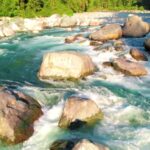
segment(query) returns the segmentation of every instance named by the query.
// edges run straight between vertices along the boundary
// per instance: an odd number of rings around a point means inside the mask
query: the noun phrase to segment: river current
[[[149,54],[145,52],[143,45],[144,39],[147,37],[137,38],[122,38],[127,46],[125,52],[113,52],[94,51],[88,42],[67,44],[64,41],[65,37],[80,33],[85,35],[85,38],[95,27],[78,27],[71,30],[60,28],[47,29],[37,34],[29,33],[19,33],[12,37],[0,41],[0,85],[5,85],[24,92],[33,97],[41,104],[44,114],[39,120],[35,122],[34,127],[35,131],[32,137],[23,143],[13,146],[7,146],[0,142],[0,150],[48,150],[52,142],[59,139],[82,138],[87,138],[99,143],[105,144],[112,150],[150,150],[150,62],[141,62],[145,66],[149,73],[146,77],[128,77],[109,68],[105,68],[101,65],[103,61],[106,61],[119,55],[129,55],[126,54],[131,47],[136,47],[142,50],[150,60]],[[41,82],[37,77],[37,73],[41,64],[43,55],[48,52],[55,51],[65,51],[63,50],[83,52],[90,55],[92,59],[99,67],[100,71],[89,77],[76,83],[67,81],[60,81],[62,82],[55,81],[48,83]],[[104,119],[93,127],[89,128],[84,128],[74,131],[63,130],[57,127],[58,121],[62,111],[65,100],[70,96],[75,94],[88,97],[95,101],[104,113]],[[106,23],[118,23],[123,24],[124,19],[128,16],[128,13],[118,13],[110,18],[104,18]],[[150,22],[150,14],[139,14],[137,15],[142,16],[143,20]],[[146,36],[150,38],[150,34]]]

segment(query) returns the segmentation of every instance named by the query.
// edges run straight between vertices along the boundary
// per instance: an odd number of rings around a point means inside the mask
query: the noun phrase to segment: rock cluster
[[[16,144],[26,140],[34,133],[33,124],[42,114],[42,112],[40,104],[32,98],[22,93],[8,88],[0,87],[0,138],[7,143]],[[89,55],[67,50],[68,51],[54,52],[50,52],[44,55],[38,74],[39,80],[70,80],[72,81],[82,79],[95,73],[96,67]],[[124,42],[120,39],[122,36],[139,37],[144,36],[150,31],[149,24],[145,22],[139,17],[134,15],[129,17],[125,22],[123,27],[118,24],[109,24],[90,34],[88,38],[85,38],[81,35],[70,36],[65,39],[65,43],[82,42],[87,40],[91,40],[89,45],[94,47],[93,49],[97,51],[105,50],[106,51],[110,51],[117,50],[114,52],[119,53],[118,51],[124,52],[126,47]],[[10,36],[19,31],[26,31],[37,32],[50,27],[61,27],[65,28],[84,25],[99,26],[101,22],[99,19],[89,15],[89,19],[77,14],[71,17],[67,16],[54,15],[46,18],[26,19],[19,18],[15,20],[8,18],[2,18],[0,24],[0,37]],[[75,130],[83,126],[89,126],[103,119],[104,114],[95,102],[89,98],[85,98],[76,96],[70,96],[66,101],[58,123],[58,126],[63,129],[68,129]],[[133,47],[129,52],[132,57],[132,61],[126,58],[126,56],[122,57],[119,55],[114,60],[102,62],[103,67],[111,67],[124,74],[130,76],[144,76],[148,74],[146,68],[137,61],[148,61],[148,58],[139,50]],[[110,150],[107,146],[95,143],[86,139],[82,139],[78,140],[74,139],[75,140],[62,140],[54,142],[51,146],[49,150],[84,150],[82,149],[91,150]],[[150,51],[150,39],[146,39],[144,45],[147,50]]]
[[[52,79],[58,80],[63,79],[68,79],[72,80],[82,78],[93,73],[95,69],[95,66],[91,58],[87,55],[76,52],[70,51],[64,51],[62,52],[52,52],[48,53],[44,56],[43,61],[40,68],[38,75],[40,79],[47,79],[45,80]]]

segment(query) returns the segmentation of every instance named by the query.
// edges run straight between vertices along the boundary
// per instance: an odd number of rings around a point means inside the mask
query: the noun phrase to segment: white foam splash
[[[7,51],[6,49],[0,49],[0,55],[4,55],[8,52]]]

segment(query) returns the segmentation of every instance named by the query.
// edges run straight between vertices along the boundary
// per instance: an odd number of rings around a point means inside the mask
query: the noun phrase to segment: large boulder
[[[38,75],[40,79],[53,79],[57,80],[64,79],[68,79],[72,80],[77,79],[84,77],[93,73],[95,69],[95,67],[91,59],[88,55],[86,55],[76,52],[69,52],[65,51],[63,52],[52,52],[48,53],[44,56],[43,61],[40,68]]]
[[[132,48],[130,51],[131,56],[135,59],[139,61],[141,60],[142,61],[147,61],[148,59],[144,54],[144,53],[139,50],[135,48]]]
[[[147,70],[141,65],[135,62],[132,62],[123,58],[119,58],[115,60],[112,62],[112,64],[114,68],[115,69],[119,71],[120,71],[126,75],[133,76],[142,76],[147,75]]]
[[[148,23],[144,22],[141,17],[134,15],[130,16],[126,19],[126,20],[125,22],[122,31],[123,29],[123,36],[136,37],[140,37],[144,36],[148,33],[149,33],[150,28]]]
[[[87,139],[78,140],[76,139],[72,139],[70,140],[60,140],[56,141],[50,146],[50,150],[108,150],[110,149],[106,146],[101,144],[95,143]]]
[[[59,127],[63,128],[67,128],[74,129],[78,128],[85,124],[91,124],[103,118],[103,114],[100,109],[95,102],[89,99],[82,98],[78,97],[70,97],[66,102],[64,107],[63,112],[60,118],[59,123]]]
[[[109,24],[111,25],[107,25],[102,28],[99,30],[91,34],[90,34],[89,38],[93,40],[100,41],[105,41],[110,40],[117,39],[121,38],[122,34],[122,30],[120,25],[116,24]]]
[[[146,39],[144,42],[144,46],[146,50],[150,52],[150,38]]]
[[[42,114],[42,112],[40,104],[32,98],[20,92],[6,88],[2,87],[0,87],[0,139],[9,144],[14,144],[22,142],[26,140],[32,135],[34,131],[33,126],[34,121],[38,119]]]

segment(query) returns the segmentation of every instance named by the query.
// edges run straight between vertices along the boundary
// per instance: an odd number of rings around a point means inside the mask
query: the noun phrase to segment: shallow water
[[[127,45],[125,53],[115,52],[116,51],[108,52],[98,51],[100,52],[93,51],[91,45],[90,47],[88,41],[84,43],[65,44],[64,39],[69,35],[80,33],[84,34],[86,36],[94,29],[93,27],[89,28],[83,27],[85,28],[76,28],[71,31],[67,31],[67,29],[58,28],[45,30],[37,34],[26,33],[22,34],[17,34],[16,36],[0,41],[0,84],[9,86],[22,91],[37,99],[42,106],[44,114],[34,125],[35,131],[32,137],[24,143],[14,146],[9,146],[0,144],[0,150],[48,150],[52,142],[58,139],[83,138],[88,138],[96,142],[106,144],[112,150],[150,150],[150,76],[148,75],[144,77],[137,78],[124,76],[110,68],[103,68],[101,64],[105,61],[112,59],[120,55],[126,55],[129,59],[133,59],[128,54],[129,47],[137,47],[144,51],[143,42],[146,37],[140,38],[129,38],[123,39]],[[41,63],[43,55],[47,52],[52,51],[61,51],[63,50],[71,50],[89,54],[97,65],[100,71],[77,83],[69,82],[58,82],[44,83],[38,80],[37,73]],[[63,130],[57,127],[58,121],[61,114],[64,102],[70,95],[79,95],[88,97],[95,101],[104,113],[104,120],[98,123],[93,127],[80,129],[72,132],[72,131]],[[112,22],[123,23],[124,18],[128,16],[128,13],[120,13],[111,18],[106,18],[107,22],[112,23]],[[140,14],[144,20],[150,22],[150,14]],[[139,62],[145,65],[148,71],[150,72],[150,63]],[[145,52],[148,57],[150,55]]]

